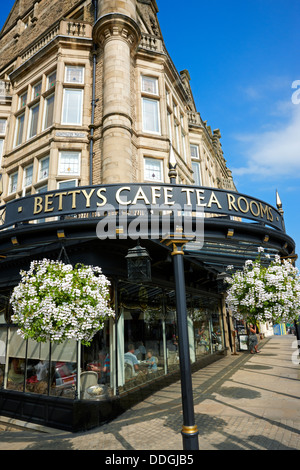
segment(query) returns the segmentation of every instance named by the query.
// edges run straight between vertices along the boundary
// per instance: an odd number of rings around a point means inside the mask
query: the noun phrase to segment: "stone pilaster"
[[[136,14],[136,0],[128,1],[102,1],[99,5],[99,17],[94,27],[93,34],[94,41],[103,48],[103,109],[102,132],[103,142],[102,165],[102,183],[132,182],[133,175],[132,162],[132,142],[131,87],[131,57],[140,39],[140,30],[135,20]]]

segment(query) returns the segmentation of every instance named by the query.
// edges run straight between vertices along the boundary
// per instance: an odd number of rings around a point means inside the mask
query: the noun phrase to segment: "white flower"
[[[20,333],[25,339],[30,337],[38,341],[53,341],[60,342],[70,339],[79,340],[88,345],[96,332],[103,328],[105,320],[115,314],[108,304],[109,294],[109,282],[98,267],[80,265],[73,268],[70,264],[66,265],[61,262],[44,259],[40,261],[33,261],[28,272],[21,271],[21,281],[15,288],[11,297],[11,302],[14,313],[12,317],[13,321],[18,323]]]

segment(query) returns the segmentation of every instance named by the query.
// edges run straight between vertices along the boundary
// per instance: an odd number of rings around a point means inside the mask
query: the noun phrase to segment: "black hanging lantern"
[[[128,253],[126,257],[127,261],[127,265],[128,279],[130,281],[143,282],[147,281],[151,281],[151,259],[147,250],[139,245],[139,241],[137,246],[133,248],[128,250]]]

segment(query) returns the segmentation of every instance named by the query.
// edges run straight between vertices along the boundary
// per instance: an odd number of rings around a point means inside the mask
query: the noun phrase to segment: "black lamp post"
[[[175,284],[176,306],[178,330],[179,354],[180,366],[183,419],[182,434],[184,450],[199,450],[198,431],[197,425],[195,425],[193,396],[192,379],[191,374],[189,345],[187,316],[186,295],[184,269],[184,255],[183,248],[185,244],[184,240],[168,239],[170,240],[164,240],[165,244],[173,247],[172,253]],[[177,165],[175,156],[172,145],[170,142],[169,171],[170,184],[176,184]]]

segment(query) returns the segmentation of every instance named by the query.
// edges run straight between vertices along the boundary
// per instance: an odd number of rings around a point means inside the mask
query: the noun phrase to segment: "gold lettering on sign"
[[[50,200],[50,198],[52,199],[54,195],[52,194],[46,194],[45,197],[45,206],[44,210],[45,214],[47,212],[52,212],[54,209],[54,207],[48,207],[51,206],[53,204],[53,200]]]
[[[107,200],[106,196],[105,196],[100,193],[105,192],[106,192],[106,188],[102,188],[98,189],[97,193],[97,197],[103,201],[101,203],[97,202],[97,206],[100,207],[105,205],[107,201]]]
[[[127,205],[131,204],[131,201],[128,201],[124,202],[124,201],[120,199],[121,191],[130,191],[130,187],[122,187],[119,189],[118,190],[116,194],[116,201],[117,201],[119,205]]]
[[[82,192],[86,199],[86,208],[90,207],[91,204],[90,203],[91,196],[92,196],[95,190],[95,188],[91,189],[91,190],[89,194],[86,193],[88,192],[84,189],[83,188]]]
[[[156,191],[159,191],[161,190],[161,187],[152,186],[151,188],[152,198],[152,204],[155,205],[156,205],[156,199],[160,197],[161,195],[160,191],[158,194],[157,193]]]
[[[210,199],[207,205],[207,207],[211,208],[212,204],[217,204],[218,208],[221,209],[222,209],[222,207],[220,203],[215,195],[215,194],[216,193],[212,192]]]
[[[271,208],[267,205],[264,208],[261,202],[260,204],[260,214],[262,218],[266,215],[267,220],[273,221],[273,216]]]
[[[191,199],[190,194],[193,193],[194,193],[194,189],[187,188],[183,188],[181,192],[186,192],[186,204],[188,205],[192,205],[191,203]]]
[[[260,208],[257,202],[255,201],[251,201],[250,204],[250,210],[253,216],[258,217],[260,214]],[[256,210],[255,212],[253,206],[255,206]]]
[[[168,194],[170,190],[172,193],[172,188],[164,187],[164,204],[167,205],[172,205],[176,202],[172,201],[169,201],[170,198],[172,198],[172,194]]]
[[[238,212],[238,208],[235,205],[235,196],[232,194],[227,194],[228,204],[228,209],[230,210],[234,209],[237,213]]]
[[[205,207],[206,205],[206,203],[205,203],[200,202],[206,198],[204,196],[200,196],[200,194],[204,194],[204,190],[198,189],[196,190],[197,204],[198,206]]]
[[[67,192],[61,192],[63,193],[58,193],[54,195],[54,197],[58,197],[58,209],[60,212],[63,208],[62,204],[62,200],[63,196],[66,196],[67,194]]]
[[[43,201],[42,197],[36,197],[34,200],[34,212],[32,213],[36,214],[40,214],[38,213],[42,212],[43,208],[42,201]]]
[[[68,195],[72,195],[72,209],[76,209],[76,195],[79,194],[80,194],[80,190],[73,190],[68,192]]]
[[[135,197],[132,204],[135,205],[137,204],[137,200],[141,200],[140,199],[144,200],[145,204],[150,205],[150,203],[145,194],[142,188],[140,186]]]
[[[239,208],[241,212],[245,213],[249,212],[249,204],[246,198],[242,196],[240,198],[239,196],[237,203]],[[245,208],[243,208],[241,202],[245,203]]]

